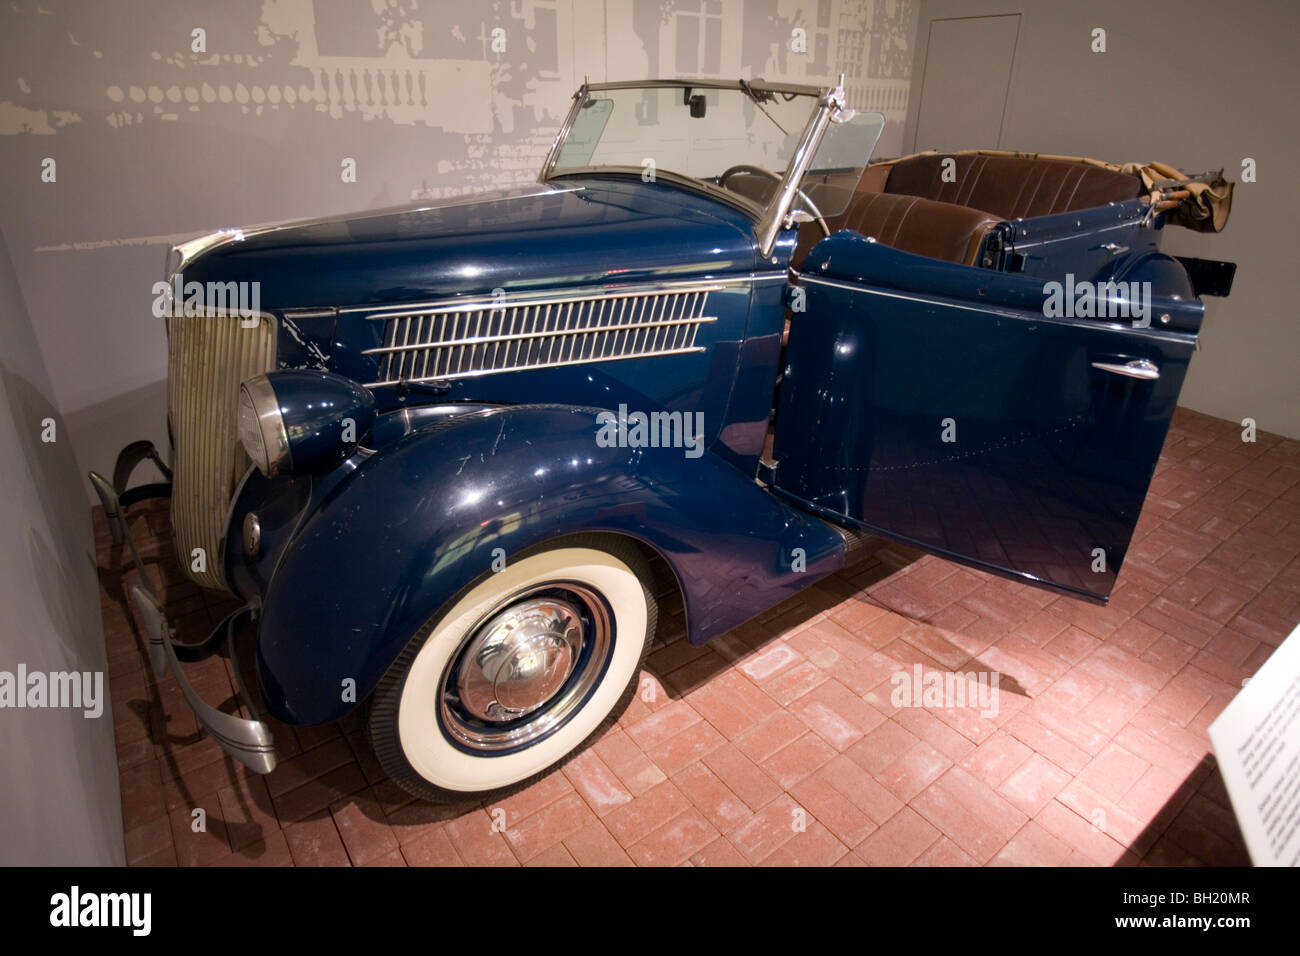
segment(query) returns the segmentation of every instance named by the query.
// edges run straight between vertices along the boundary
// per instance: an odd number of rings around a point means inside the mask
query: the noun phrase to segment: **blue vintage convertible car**
[[[684,80],[583,85],[534,186],[345,217],[214,233],[172,249],[165,281],[179,292],[168,314],[172,520],[178,553],[197,584],[231,591],[247,603],[200,645],[178,643],[147,584],[134,593],[157,670],[172,668],[203,726],[237,759],[262,772],[276,765],[274,740],[248,694],[248,718],[204,703],[180,668],[253,625],[258,696],[269,713],[288,724],[323,724],[364,706],[376,755],[395,781],[429,800],[474,799],[522,785],[569,757],[628,702],[655,631],[657,583],[678,589],[691,642],[707,642],[843,566],[865,533],[883,533],[955,561],[1096,601],[1106,599],[1120,571],[1203,319],[1202,293],[1227,294],[1232,265],[1171,257],[1158,251],[1165,222],[1218,229],[1226,212],[1220,178],[1162,179],[1101,163],[982,152],[920,155],[868,165],[883,119],[848,109],[842,88]],[[140,443],[124,452],[112,481],[93,475],[117,535],[128,534],[118,508],[159,488],[126,490],[133,465],[154,450]],[[211,291],[254,289],[257,307],[239,314],[212,305]]]

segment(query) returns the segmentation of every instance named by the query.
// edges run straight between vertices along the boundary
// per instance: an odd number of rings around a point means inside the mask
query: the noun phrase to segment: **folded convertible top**
[[[1226,224],[1230,210],[1234,184],[1224,178],[1222,170],[1189,175],[1168,164],[1156,162],[1115,164],[1091,158],[1019,151],[987,149],[973,149],[953,152],[927,151],[871,164],[874,168],[888,166],[920,156],[970,156],[974,155],[997,156],[1084,164],[1141,178],[1146,199],[1156,205],[1156,209],[1165,213],[1167,221],[1200,232],[1220,232]]]

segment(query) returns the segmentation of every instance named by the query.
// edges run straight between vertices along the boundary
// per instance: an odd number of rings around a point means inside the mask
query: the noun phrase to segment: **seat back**
[[[957,204],[980,210],[1008,220],[1041,216],[1090,208],[1133,199],[1141,195],[1142,183],[1139,177],[1081,163],[1005,156],[928,154],[904,159],[890,166],[884,192]],[[944,162],[948,158],[956,161],[955,176],[944,177]]]
[[[899,250],[944,261],[973,265],[987,233],[1001,220],[982,211],[953,204],[910,196],[871,192],[857,192],[845,213],[826,219],[831,232],[849,229]],[[806,223],[800,229],[798,245],[792,261],[799,264],[807,252],[823,235],[816,223]]]

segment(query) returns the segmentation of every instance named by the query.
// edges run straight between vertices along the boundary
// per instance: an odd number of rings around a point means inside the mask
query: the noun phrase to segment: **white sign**
[[[1211,741],[1252,861],[1258,866],[1300,866],[1300,627],[1296,628],[1208,729]]]

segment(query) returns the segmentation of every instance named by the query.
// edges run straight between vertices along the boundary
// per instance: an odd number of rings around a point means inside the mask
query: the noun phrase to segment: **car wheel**
[[[449,601],[415,635],[379,683],[371,699],[369,725],[373,749],[385,771],[404,788],[420,797],[440,803],[497,796],[521,788],[573,755],[604,726],[621,715],[636,689],[640,666],[654,636],[658,615],[648,565],[635,544],[610,536],[574,535],[512,558],[503,570],[487,573]]]

